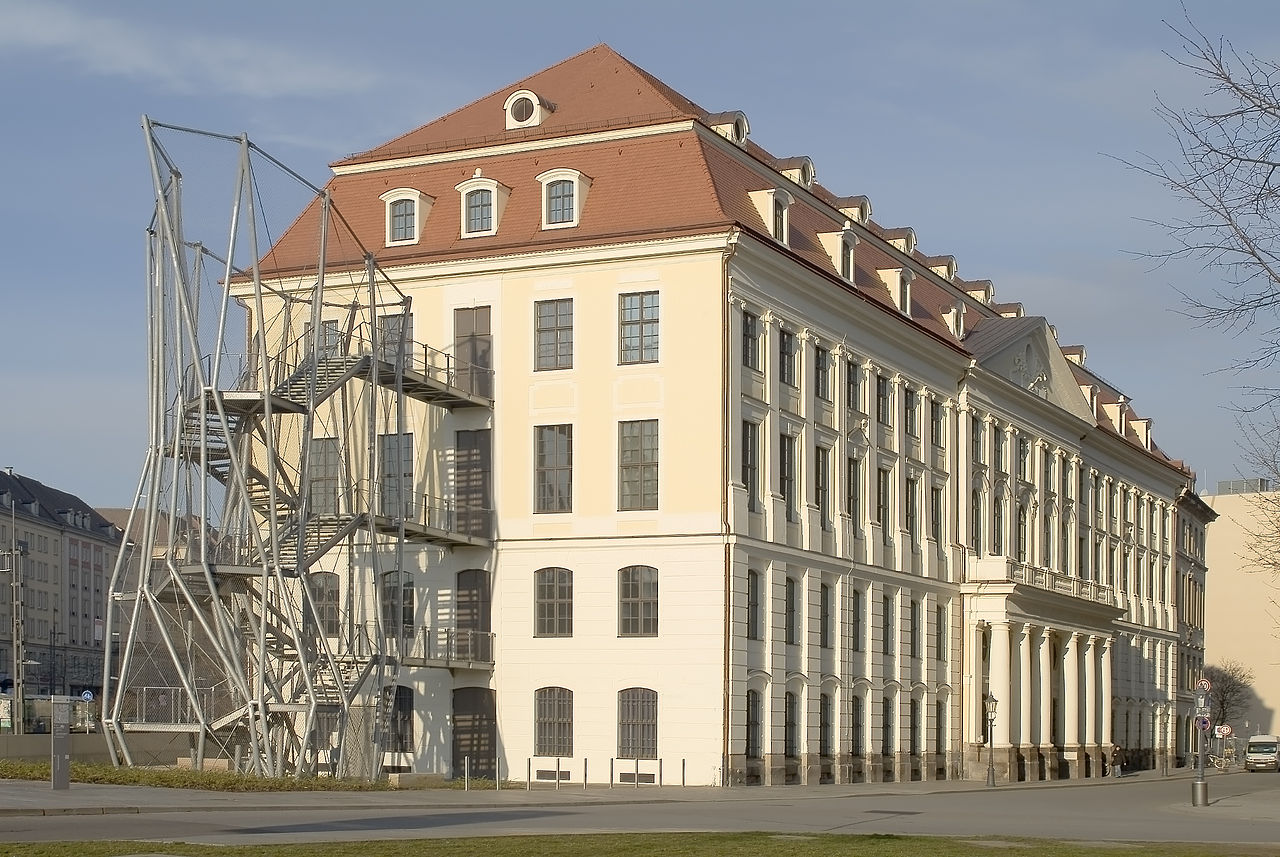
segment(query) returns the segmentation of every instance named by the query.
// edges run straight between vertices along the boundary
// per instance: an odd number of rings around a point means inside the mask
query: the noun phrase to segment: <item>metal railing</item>
[[[1115,597],[1113,587],[1095,581],[1085,580],[1048,569],[1038,568],[1001,557],[973,559],[966,574],[967,582],[993,582],[1026,584],[1041,589],[1060,593],[1101,603],[1111,603]]]
[[[434,661],[494,664],[493,648],[494,636],[493,632],[454,628],[418,628],[411,639],[405,652],[406,658]]]

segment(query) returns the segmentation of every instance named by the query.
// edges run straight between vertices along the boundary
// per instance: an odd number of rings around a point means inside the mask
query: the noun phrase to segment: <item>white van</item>
[[[1278,746],[1280,739],[1275,735],[1256,735],[1248,739],[1245,757],[1245,766],[1247,771],[1280,771],[1280,755],[1278,755]]]

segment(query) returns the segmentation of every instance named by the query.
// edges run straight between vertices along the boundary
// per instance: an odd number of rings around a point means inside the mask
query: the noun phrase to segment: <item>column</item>
[[[1024,750],[1033,745],[1032,734],[1032,719],[1034,688],[1032,677],[1032,645],[1034,630],[1031,624],[1022,624],[1020,628],[1019,643],[1019,691],[1020,715],[1017,742]]]
[[[1097,715],[1099,702],[1099,692],[1097,670],[1097,649],[1099,638],[1090,636],[1082,639],[1082,651],[1085,683],[1084,694],[1085,711],[1083,741],[1088,746],[1093,747],[1099,744]]]
[[[1010,624],[1006,622],[994,622],[991,626],[991,652],[990,693],[997,698],[997,710],[993,733],[992,747],[1008,747],[1010,743],[1010,724],[1013,718],[1013,698],[1011,692],[1010,669]]]
[[[1068,749],[1080,746],[1079,714],[1080,708],[1079,671],[1079,650],[1081,638],[1080,633],[1072,632],[1067,639],[1067,644],[1064,648],[1063,659],[1064,694],[1064,730],[1063,741],[1064,747]]]
[[[1052,731],[1052,682],[1051,657],[1051,631],[1047,627],[1040,629],[1036,642],[1038,662],[1039,726],[1037,741],[1041,748],[1050,748],[1054,742]]]

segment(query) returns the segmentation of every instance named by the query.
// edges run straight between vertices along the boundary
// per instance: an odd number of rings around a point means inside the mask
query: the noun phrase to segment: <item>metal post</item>
[[[614,786],[615,774],[614,766],[615,768],[615,759],[611,756],[609,764],[609,787],[611,790]]]
[[[469,780],[470,756],[466,755],[464,758],[464,791],[469,791]]]
[[[586,757],[584,757],[583,762],[583,787],[585,791],[588,786],[588,761]]]
[[[663,783],[663,761],[660,757],[658,763],[658,770],[657,783],[660,787]]]
[[[1196,778],[1193,782],[1192,801],[1192,806],[1208,806],[1208,785],[1205,779],[1205,771],[1206,735],[1197,725],[1197,767]]]
[[[531,758],[527,758],[526,783],[526,789],[528,792],[531,788],[532,772],[531,762]]]
[[[638,789],[640,783],[639,778],[639,759],[638,754],[634,761],[634,780],[633,784],[636,789]]]
[[[500,790],[501,786],[501,756],[495,756],[495,765],[494,769],[495,773],[495,790]]]
[[[687,760],[684,758],[682,758],[681,771],[681,786],[684,787],[686,786],[686,766]]]
[[[555,787],[559,791],[561,770],[560,759],[557,755],[556,760]]]

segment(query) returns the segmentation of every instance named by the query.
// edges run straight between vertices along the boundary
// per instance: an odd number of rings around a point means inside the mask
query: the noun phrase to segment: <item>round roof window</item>
[[[514,101],[511,105],[510,110],[512,118],[517,122],[523,123],[529,120],[532,116],[534,112],[534,103],[529,97],[523,96]]]

